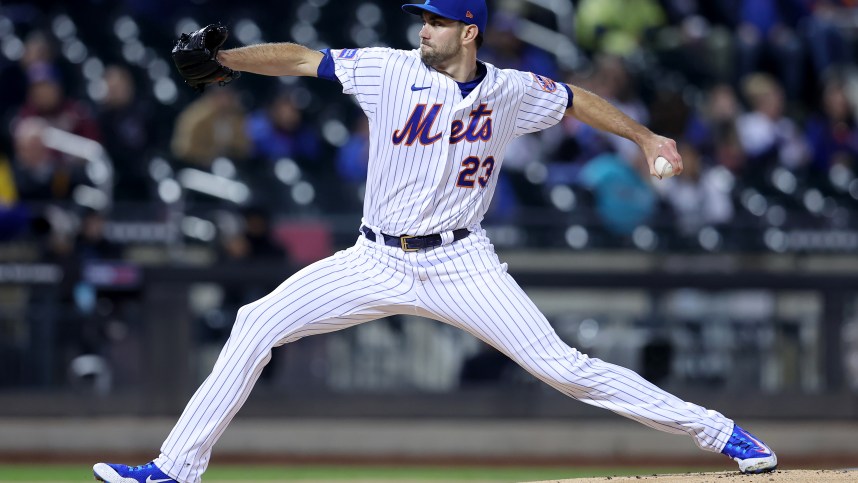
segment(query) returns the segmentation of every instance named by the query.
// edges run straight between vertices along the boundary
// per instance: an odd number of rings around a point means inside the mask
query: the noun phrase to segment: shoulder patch
[[[352,59],[357,55],[358,51],[357,49],[343,49],[340,53],[338,57],[338,58],[345,59]]]
[[[546,77],[541,76],[533,73],[531,73],[534,79],[540,86],[544,91],[551,93],[555,92],[557,89],[557,84],[552,80]]]

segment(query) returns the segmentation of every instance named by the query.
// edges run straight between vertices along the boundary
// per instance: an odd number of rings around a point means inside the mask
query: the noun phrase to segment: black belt
[[[397,236],[382,234],[386,246],[397,247],[407,252],[411,252],[441,246],[443,242],[440,234],[435,234],[423,236],[409,236],[407,235]],[[457,241],[466,238],[471,232],[467,229],[459,229],[453,231],[453,241]],[[369,228],[365,226],[361,226],[360,230],[366,238],[374,242],[376,241],[376,234]]]

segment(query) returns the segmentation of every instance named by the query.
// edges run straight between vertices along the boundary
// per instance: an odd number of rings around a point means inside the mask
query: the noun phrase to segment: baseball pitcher
[[[207,467],[213,447],[250,394],[274,348],[313,335],[331,332],[394,314],[416,314],[458,327],[491,345],[539,379],[571,398],[612,411],[663,432],[688,435],[703,450],[723,453],[737,461],[741,472],[756,473],[774,470],[778,462],[772,449],[722,414],[682,400],[649,383],[633,371],[592,358],[566,345],[502,264],[480,224],[492,198],[507,146],[514,138],[551,127],[570,115],[596,128],[628,138],[641,147],[655,177],[655,158],[665,157],[677,174],[683,166],[674,141],[651,132],[593,93],[533,73],[502,69],[477,59],[488,16],[485,0],[428,0],[423,4],[404,4],[403,11],[423,17],[418,50],[378,48],[314,50],[290,43],[271,43],[220,51],[227,34],[225,27],[211,26],[181,37],[172,53],[177,66],[189,85],[197,90],[234,80],[239,72],[276,76],[318,77],[341,84],[345,94],[354,96],[370,121],[371,143],[363,218],[355,245],[296,273],[265,297],[239,309],[231,334],[209,376],[195,393],[153,462],[140,466],[99,463],[94,466],[96,479],[113,483],[199,482]]]

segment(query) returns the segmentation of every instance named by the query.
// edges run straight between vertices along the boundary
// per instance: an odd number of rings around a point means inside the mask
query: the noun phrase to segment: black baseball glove
[[[217,83],[222,87],[240,76],[240,72],[231,69],[221,64],[217,59],[218,51],[228,37],[228,30],[225,26],[212,24],[189,34],[183,33],[172,50],[172,58],[179,72],[187,84],[199,92],[203,92],[207,85]]]

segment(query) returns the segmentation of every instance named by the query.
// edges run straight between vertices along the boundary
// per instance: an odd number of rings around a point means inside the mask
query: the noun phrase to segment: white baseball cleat
[[[738,462],[740,472],[753,474],[774,471],[777,467],[777,458],[774,452],[764,443],[758,438],[736,425],[734,425],[733,433],[722,451],[723,454]]]

